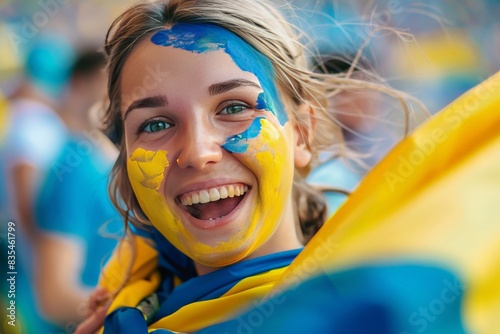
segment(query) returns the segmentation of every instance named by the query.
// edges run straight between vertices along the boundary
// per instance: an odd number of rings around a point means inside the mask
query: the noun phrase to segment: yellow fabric
[[[331,271],[371,261],[408,259],[441,265],[455,272],[466,285],[465,326],[473,333],[498,333],[500,326],[500,72],[462,96],[430,120],[399,145],[365,178],[339,211],[330,219],[292,263],[276,285],[277,289],[282,289],[319,271]],[[320,256],[326,248],[332,252],[330,256]],[[299,272],[303,277],[296,279]]]
[[[120,307],[127,306],[136,307],[141,300],[155,291],[160,283],[160,274],[156,271],[158,256],[157,251],[151,246],[151,241],[140,236],[134,235],[121,242],[104,269],[99,280],[99,285],[111,293],[119,292],[113,300],[108,310],[107,315]],[[126,277],[130,277],[125,286],[122,286],[126,280]]]
[[[185,306],[174,313],[149,326],[150,329],[157,329],[164,328],[175,331],[184,332],[193,332],[204,328],[230,319],[256,303],[269,293],[278,278],[279,278],[286,268],[280,268],[258,275],[243,279],[221,297],[217,299],[196,302]]]
[[[126,283],[128,284],[146,277],[153,273],[157,266],[158,255],[156,250],[149,239],[137,235],[133,235],[120,242],[112,257],[107,263],[102,273],[98,284],[111,293],[115,292],[121,288],[127,276],[131,279]]]

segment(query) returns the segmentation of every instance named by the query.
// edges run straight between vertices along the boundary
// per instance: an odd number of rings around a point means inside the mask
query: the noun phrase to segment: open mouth
[[[238,184],[232,184],[204,190],[191,192],[181,195],[178,199],[188,213],[196,219],[205,220],[212,220],[224,217],[235,209],[242,200],[249,189],[248,185]]]

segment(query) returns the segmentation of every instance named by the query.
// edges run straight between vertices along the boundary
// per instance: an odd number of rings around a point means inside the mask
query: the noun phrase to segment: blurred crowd
[[[16,222],[18,287],[18,333],[69,333],[84,316],[82,312],[88,293],[97,282],[100,268],[115,245],[123,224],[107,195],[108,176],[116,155],[114,147],[100,131],[106,90],[105,60],[101,52],[106,31],[112,21],[131,1],[88,1],[74,2],[59,0],[7,0],[0,4],[0,216],[2,247],[6,247],[5,226],[8,221]],[[438,111],[464,92],[500,69],[500,2],[493,0],[444,0],[428,2],[409,0],[295,0],[283,9],[303,32],[302,41],[311,47],[310,61],[318,70],[348,74],[363,80],[381,80],[420,99],[432,114]],[[319,157],[320,164],[309,174],[309,182],[324,188],[332,214],[363,176],[406,132],[401,115],[391,113],[390,103],[376,95],[358,91],[345,91],[330,98],[337,107],[335,118],[343,125],[347,148],[359,152],[360,167],[327,154]],[[413,126],[424,120],[425,115],[416,114],[412,120]]]

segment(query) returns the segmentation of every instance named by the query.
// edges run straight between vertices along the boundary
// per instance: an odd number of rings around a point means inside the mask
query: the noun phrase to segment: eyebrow
[[[213,84],[209,86],[208,91],[210,96],[221,94],[223,93],[239,87],[246,86],[250,86],[262,89],[258,84],[252,81],[244,79],[232,79],[234,80],[230,80],[219,83]]]
[[[162,107],[167,105],[168,103],[167,97],[164,95],[158,95],[156,96],[147,97],[145,98],[136,100],[131,103],[127,109],[124,114],[124,120],[125,120],[129,112],[130,112],[135,109],[144,108],[149,108]]]
[[[208,91],[210,96],[221,94],[236,88],[244,86],[250,86],[262,89],[258,84],[252,81],[244,79],[234,79],[218,83],[213,84],[209,86]],[[164,95],[158,95],[136,100],[131,103],[127,109],[124,114],[124,120],[126,119],[128,114],[135,109],[146,108],[165,107],[168,103],[167,97]]]

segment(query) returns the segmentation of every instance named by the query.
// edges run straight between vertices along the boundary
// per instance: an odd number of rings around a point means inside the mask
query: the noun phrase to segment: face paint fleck
[[[256,138],[260,134],[262,126],[260,121],[265,118],[260,117],[256,117],[247,130],[240,134],[235,135],[227,139],[225,144],[222,145],[222,147],[230,152],[235,153],[244,153],[248,150],[249,140]]]

